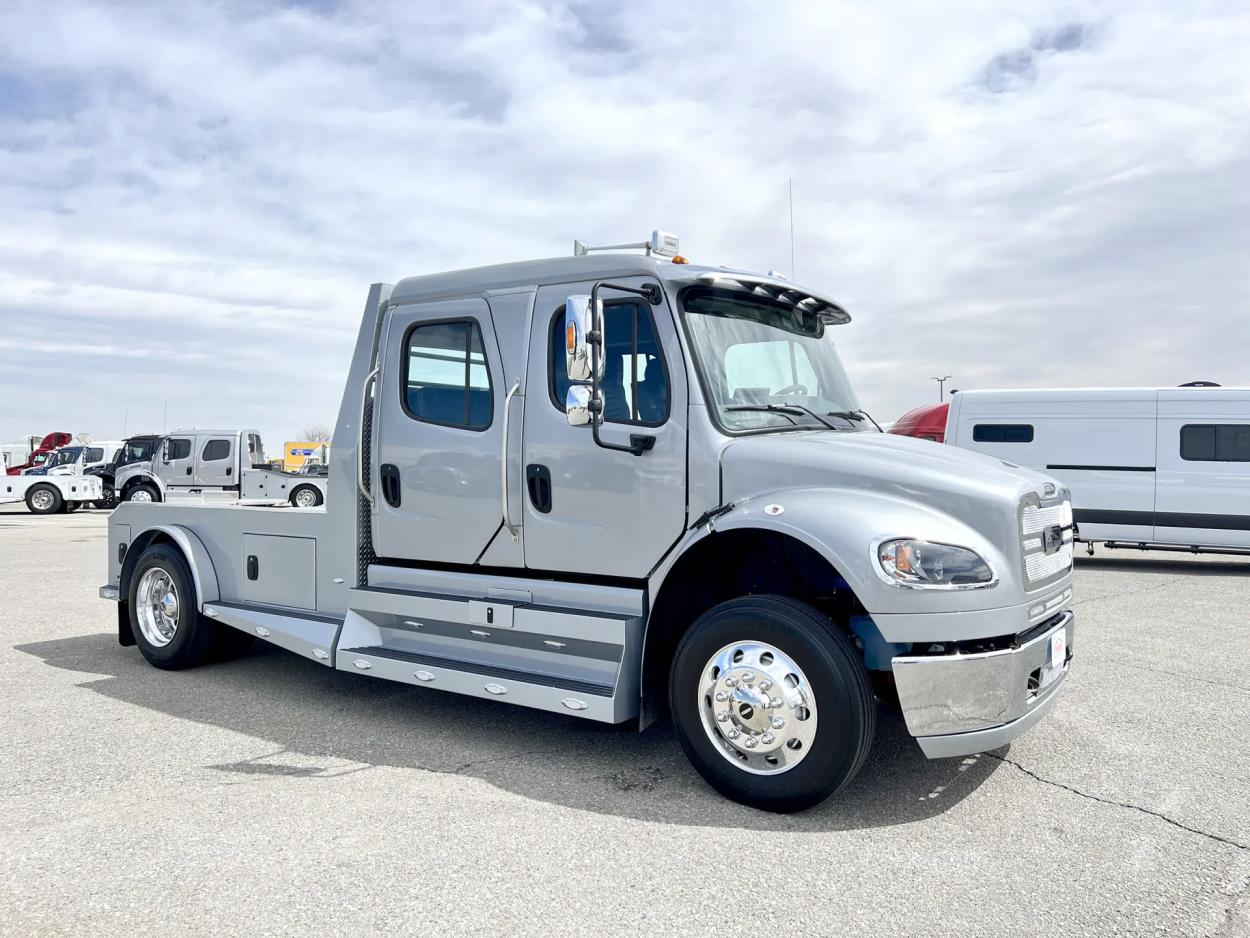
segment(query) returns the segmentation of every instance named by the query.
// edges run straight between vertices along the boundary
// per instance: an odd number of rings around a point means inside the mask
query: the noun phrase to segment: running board
[[[304,612],[287,612],[218,601],[204,604],[204,615],[326,666],[332,666],[335,639],[342,624],[341,619]]]
[[[423,686],[611,723],[637,718],[640,703],[641,617],[533,604],[364,587],[349,590],[349,611],[343,624],[334,661],[336,669]]]

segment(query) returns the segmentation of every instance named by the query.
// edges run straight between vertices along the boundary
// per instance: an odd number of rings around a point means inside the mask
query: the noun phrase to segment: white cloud
[[[1244,6],[1071,4],[851,5],[326,3],[293,8],[245,3],[127,5],[15,0],[0,11],[0,439],[57,427],[107,436],[158,424],[167,399],[172,423],[256,423],[275,443],[308,422],[332,422],[366,284],[436,270],[567,252],[574,236],[603,242],[638,237],[656,225],[678,231],[694,260],[766,269],[790,267],[785,180],[794,177],[798,279],[840,298],[856,317],[838,339],[866,406],[884,420],[934,396],[928,375],[954,373],[954,386],[1173,383],[1196,377],[1250,384],[1244,361],[1250,166],[1250,75],[1242,66],[1250,25]]]

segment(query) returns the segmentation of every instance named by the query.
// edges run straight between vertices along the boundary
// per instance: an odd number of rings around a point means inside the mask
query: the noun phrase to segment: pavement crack
[[[1220,835],[1189,826],[1164,814],[1142,806],[1103,797],[1085,792],[1072,786],[1046,778],[1027,768],[1014,760],[991,753],[985,754],[1013,767],[1025,775],[1041,783],[1064,790],[1088,800],[1137,812],[1156,818],[1179,829],[1240,850],[1250,852],[1250,846]]]
[[[1222,687],[1250,693],[1250,687],[1238,684],[1213,680],[1186,673],[1134,664],[1127,662],[1118,662],[1121,666],[1137,670],[1166,675],[1214,686]]]

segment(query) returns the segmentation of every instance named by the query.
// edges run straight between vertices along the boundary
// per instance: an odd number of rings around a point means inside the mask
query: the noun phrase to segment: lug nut
[[[781,708],[783,705],[783,699],[779,696],[775,696],[771,698],[770,705],[774,708]]]
[[[731,728],[725,734],[729,739],[733,740],[738,738],[740,734],[738,730]]]
[[[766,692],[771,688],[771,681],[765,678],[760,681],[758,686],[760,690]]]
[[[721,711],[716,714],[716,720],[722,723],[728,720],[730,715],[728,711]]]
[[[755,737],[749,737],[744,741],[744,745],[748,748],[755,748],[757,744]]]
[[[728,694],[724,691],[718,691],[715,695],[715,700],[718,702],[725,702],[728,698]]]
[[[780,729],[784,727],[785,723],[784,719],[780,717],[773,717],[771,721],[771,726],[775,729]]]
[[[766,745],[772,744],[775,740],[774,735],[770,732],[765,732],[760,738],[760,742]]]
[[[753,671],[747,671],[743,673],[741,678],[743,682],[748,684],[752,682],[755,676]]]
[[[738,679],[731,676],[725,679],[725,686],[732,688],[738,686]]]

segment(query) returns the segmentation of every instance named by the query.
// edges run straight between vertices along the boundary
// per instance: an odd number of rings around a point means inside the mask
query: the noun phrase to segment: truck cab
[[[711,785],[732,799],[776,812],[807,808],[846,785],[862,765],[874,735],[877,696],[896,702],[923,753],[932,758],[964,755],[1002,746],[1039,721],[1055,703],[1072,663],[1072,511],[1066,491],[1048,475],[927,442],[879,433],[863,413],[832,341],[851,316],[826,294],[772,275],[690,264],[676,253],[676,239],[657,231],[650,240],[605,252],[577,244],[574,256],[421,276],[370,288],[332,441],[327,507],[319,512],[124,503],[110,518],[109,579],[100,594],[119,603],[118,636],[159,667],[191,667],[243,632],[333,669],[607,722],[646,725],[667,713],[691,762]]]

